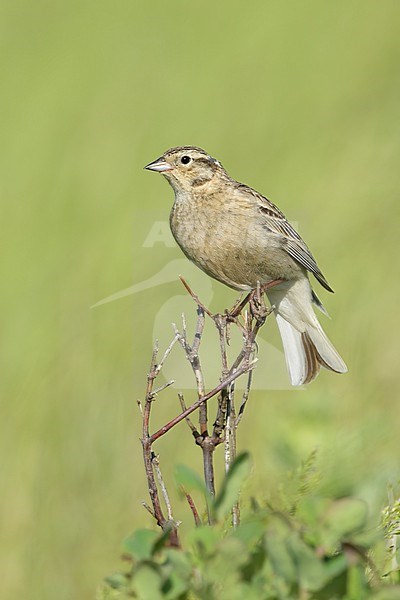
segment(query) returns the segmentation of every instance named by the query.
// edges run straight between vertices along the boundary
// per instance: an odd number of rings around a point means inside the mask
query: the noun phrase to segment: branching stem
[[[142,504],[164,531],[168,531],[170,545],[179,546],[177,529],[179,524],[174,521],[170,499],[161,471],[158,456],[154,454],[152,447],[154,443],[185,419],[197,443],[202,448],[204,477],[207,489],[211,497],[215,496],[214,466],[213,461],[215,448],[224,441],[225,448],[225,469],[228,471],[236,454],[236,430],[242,418],[249,395],[252,382],[252,373],[257,361],[254,357],[255,343],[258,332],[273,309],[266,309],[264,301],[264,290],[281,283],[281,279],[262,286],[258,284],[257,288],[239,300],[231,310],[224,313],[214,315],[202,303],[184,279],[180,277],[183,284],[197,305],[197,319],[193,342],[189,344],[186,322],[183,314],[182,319],[182,333],[174,326],[175,336],[165,351],[159,363],[157,364],[158,342],[154,346],[148,378],[144,403],[138,402],[142,418],[142,441],[144,464],[152,508],[145,503]],[[152,405],[157,395],[173,384],[171,380],[154,389],[154,383],[176,342],[181,345],[192,368],[196,382],[197,400],[187,408],[182,394],[178,394],[182,412],[153,433],[150,433],[150,418]],[[206,393],[204,376],[200,359],[200,347],[204,332],[206,315],[211,317],[218,331],[221,360],[221,377],[218,385]],[[240,329],[243,342],[240,352],[229,367],[227,347],[229,343],[229,328],[232,323]],[[247,379],[238,414],[235,409],[235,382],[242,375],[247,373]],[[211,435],[208,432],[208,415],[207,404],[209,400],[218,395],[217,411]],[[198,512],[191,496],[184,490],[185,495],[197,526],[201,523]],[[240,523],[240,508],[237,502],[232,510],[232,523],[235,528]],[[188,416],[199,409],[199,431]],[[159,492],[163,498],[167,516],[163,513]],[[250,309],[245,312],[243,319],[242,312],[248,303]],[[212,515],[208,511],[208,523],[212,523]]]

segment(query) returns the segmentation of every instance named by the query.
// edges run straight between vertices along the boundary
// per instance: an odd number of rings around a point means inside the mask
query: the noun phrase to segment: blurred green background
[[[1,598],[62,600],[94,598],[96,586],[117,565],[121,539],[136,527],[150,525],[150,517],[139,504],[147,495],[139,439],[141,426],[135,400],[143,396],[156,316],[168,300],[175,297],[176,322],[186,299],[173,268],[174,279],[131,296],[91,309],[101,299],[155,275],[182,254],[166,240],[151,244],[147,239],[156,221],[167,222],[173,193],[162,179],[141,169],[172,145],[196,144],[220,159],[231,175],[268,195],[298,225],[337,294],[320,294],[333,318],[322,323],[348,363],[350,374],[341,377],[325,372],[306,391],[270,390],[254,393],[239,434],[239,447],[251,450],[255,465],[253,488],[265,496],[318,445],[325,492],[335,494],[353,493],[366,499],[376,515],[386,499],[386,484],[399,479],[398,278],[392,265],[398,249],[400,46],[398,31],[400,4],[397,0],[327,1],[183,1],[13,1],[0,4],[1,54],[1,282],[1,513]],[[168,482],[177,459],[200,468],[200,456],[183,424],[157,446]],[[176,390],[167,391],[157,405],[156,423],[177,412]],[[218,311],[233,303],[235,293],[213,282],[211,308]],[[281,347],[271,321],[262,335]],[[200,296],[209,283],[201,273],[193,284]],[[176,499],[176,518],[190,519],[185,507]]]

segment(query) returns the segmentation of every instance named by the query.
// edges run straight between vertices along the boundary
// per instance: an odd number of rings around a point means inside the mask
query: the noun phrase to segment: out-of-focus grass
[[[398,36],[399,2],[350,1],[344,4],[317,2],[172,2],[21,2],[3,2],[0,8],[1,138],[0,151],[2,232],[1,423],[2,477],[1,598],[61,599],[92,598],[97,583],[114,565],[122,536],[149,519],[138,503],[147,496],[138,443],[140,428],[135,401],[143,392],[155,317],[168,298],[183,293],[175,281],[90,311],[90,306],[107,295],[152,276],[181,254],[175,247],[142,247],[154,220],[166,221],[173,195],[162,179],[142,171],[142,166],[170,146],[185,143],[201,145],[220,159],[232,175],[267,193],[298,225],[338,294],[333,297],[322,296],[334,319],[325,326],[350,365],[350,374],[340,377],[325,373],[305,391],[256,392],[242,424],[240,443],[255,455],[257,485],[269,490],[278,478],[319,444],[327,491],[360,494],[376,509],[384,499],[387,480],[398,478],[398,283],[396,272],[398,238],[400,46]],[[184,451],[185,461],[198,464],[198,452],[182,425],[184,437],[171,435],[159,444],[162,463],[169,467]],[[159,421],[178,408],[175,393],[170,391],[157,406]],[[214,283],[213,310],[232,303],[233,293]]]

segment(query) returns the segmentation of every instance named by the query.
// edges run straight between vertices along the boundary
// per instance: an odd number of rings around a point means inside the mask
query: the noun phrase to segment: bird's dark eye
[[[184,164],[188,164],[191,160],[191,158],[190,157],[185,155],[181,159],[181,163]]]

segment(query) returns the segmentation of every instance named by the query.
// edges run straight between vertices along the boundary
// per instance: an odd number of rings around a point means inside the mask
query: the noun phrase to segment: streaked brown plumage
[[[169,149],[158,159],[144,168],[161,172],[175,191],[175,201],[170,216],[171,230],[177,242],[187,257],[210,276],[236,290],[247,291],[254,289],[258,282],[263,283],[283,278],[283,283],[269,290],[267,294],[271,303],[275,306],[275,313],[283,341],[288,368],[293,386],[307,383],[316,377],[321,366],[337,372],[345,372],[347,367],[324,333],[312,308],[312,302],[324,311],[323,306],[311,288],[308,277],[310,271],[327,291],[333,291],[318,266],[308,247],[283,214],[273,203],[253,189],[232,179],[219,162],[200,148],[192,146],[184,146]]]

